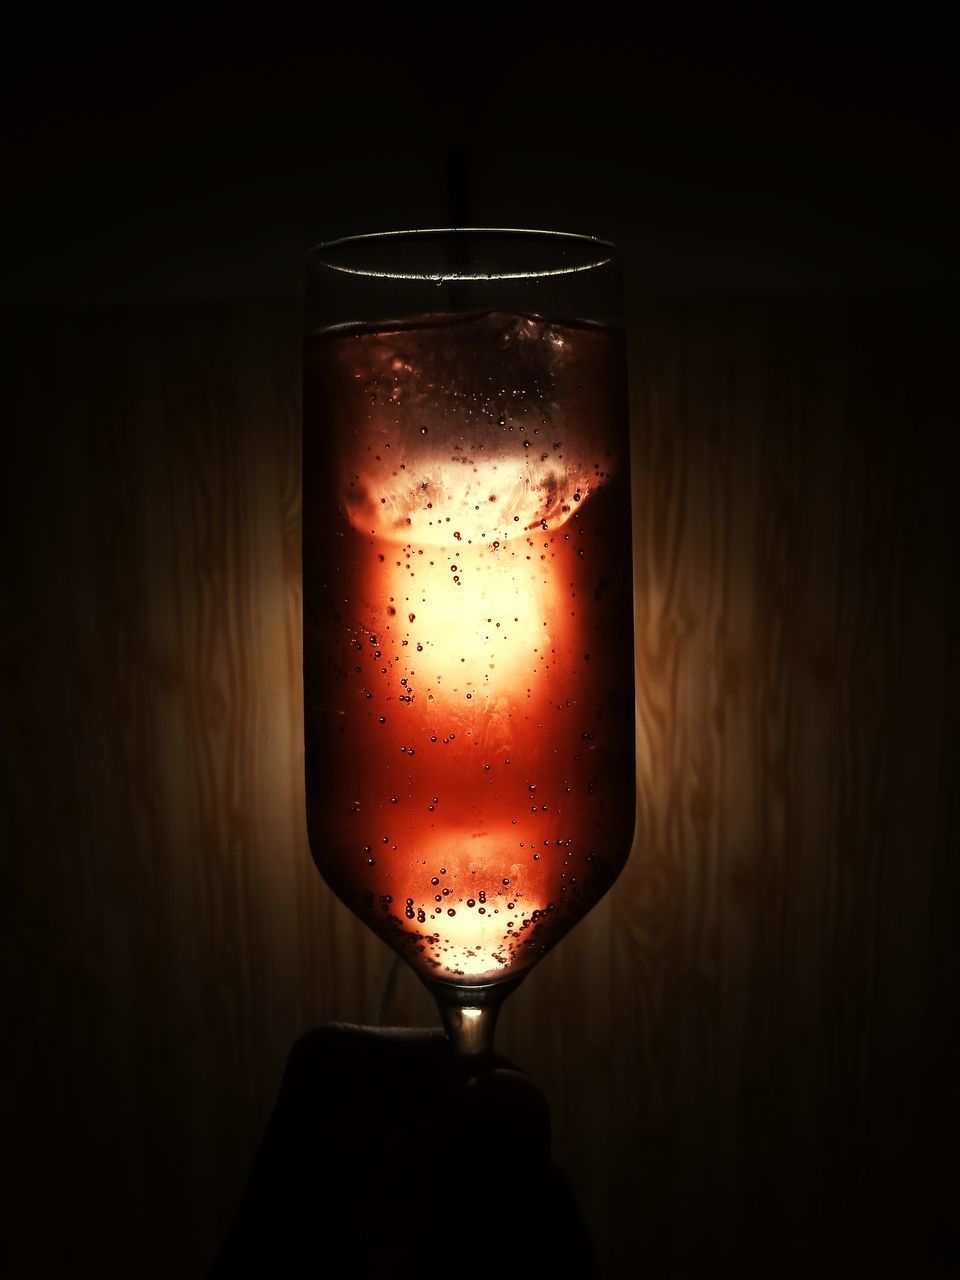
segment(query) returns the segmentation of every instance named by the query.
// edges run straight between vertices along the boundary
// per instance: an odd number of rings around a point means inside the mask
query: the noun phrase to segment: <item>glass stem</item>
[[[442,1002],[440,1008],[442,1021],[454,1051],[458,1057],[477,1060],[489,1058],[493,1051],[494,1035],[500,1005],[487,1006],[459,1005]]]
[[[427,981],[426,985],[436,999],[443,1024],[458,1063],[471,1076],[486,1074],[492,1065],[494,1035],[498,1016],[503,999],[518,986],[524,974],[498,983],[473,987],[463,987],[445,983]]]

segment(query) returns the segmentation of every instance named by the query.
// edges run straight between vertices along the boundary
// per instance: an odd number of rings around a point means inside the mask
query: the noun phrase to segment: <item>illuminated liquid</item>
[[[308,338],[305,350],[303,488],[305,738],[308,827],[316,865],[341,899],[426,977],[460,983],[493,982],[538,960],[610,887],[631,850],[635,808],[631,541],[623,337],[619,332],[496,313],[381,330],[341,330]]]

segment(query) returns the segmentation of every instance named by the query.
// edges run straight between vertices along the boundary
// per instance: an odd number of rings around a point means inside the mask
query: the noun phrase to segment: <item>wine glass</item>
[[[635,820],[633,614],[626,366],[618,261],[614,246],[594,238],[553,232],[456,229],[354,236],[318,246],[308,257],[303,417],[303,585],[306,802],[311,849],[318,868],[339,898],[411,966],[435,996],[453,1048],[473,1064],[489,1055],[499,1003],[611,886],[629,855]]]

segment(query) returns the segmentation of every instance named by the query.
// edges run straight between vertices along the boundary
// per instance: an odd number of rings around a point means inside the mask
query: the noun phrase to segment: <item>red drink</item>
[[[511,977],[539,959],[611,886],[631,850],[635,809],[631,534],[623,337],[619,331],[494,312],[372,330],[340,329],[309,337],[305,349],[303,480],[304,650],[307,810],[311,847],[319,869],[339,897],[425,977],[465,985]]]

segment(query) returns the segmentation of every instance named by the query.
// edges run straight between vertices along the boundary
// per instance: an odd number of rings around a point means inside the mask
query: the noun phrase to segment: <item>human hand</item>
[[[467,1277],[505,1268],[543,1274],[556,1267],[578,1276],[593,1274],[591,1242],[568,1183],[551,1158],[549,1120],[545,1099],[529,1078],[497,1056],[484,1076],[467,1082],[442,1032],[369,1028],[332,1024],[304,1035],[291,1052],[276,1103],[233,1224],[211,1274],[212,1280],[245,1275],[319,1275],[400,1276],[410,1274]]]

